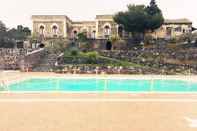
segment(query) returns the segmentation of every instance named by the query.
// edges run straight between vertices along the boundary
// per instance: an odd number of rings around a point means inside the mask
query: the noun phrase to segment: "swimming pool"
[[[31,78],[33,79],[29,79],[16,83],[12,84],[8,86],[7,91],[11,91],[18,92],[22,91],[23,92],[60,92],[64,91],[67,92],[134,92],[138,93],[143,92],[197,92],[197,83],[179,80],[159,80],[161,79],[153,80],[146,80],[124,79],[75,79],[53,78],[49,79],[39,78]]]

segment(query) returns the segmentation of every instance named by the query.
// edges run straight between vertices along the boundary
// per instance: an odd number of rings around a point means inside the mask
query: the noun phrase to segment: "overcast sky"
[[[124,10],[126,9],[126,5],[131,4],[147,4],[151,1],[149,0],[3,0],[1,1],[0,16],[0,20],[1,20],[5,23],[7,27],[12,28],[10,27],[15,27],[19,24],[21,24],[27,26],[31,28],[31,15],[41,14],[44,15],[44,14],[51,15],[55,14],[58,15],[65,15],[69,16],[72,20],[92,20],[94,19],[96,14],[112,14],[118,11]],[[165,18],[187,18],[193,21],[194,25],[197,26],[197,4],[196,0],[157,0],[157,2],[159,6],[162,10]]]

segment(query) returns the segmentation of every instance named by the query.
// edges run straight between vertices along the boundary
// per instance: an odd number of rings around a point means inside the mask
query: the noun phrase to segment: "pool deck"
[[[0,110],[1,114],[0,121],[0,131],[62,131],[66,130],[75,131],[149,131],[197,131],[197,93],[184,94],[168,93],[163,94],[155,93],[127,94],[129,93],[63,93],[59,92],[49,93],[0,93]],[[9,82],[16,80],[20,80],[29,77],[68,77],[80,77],[82,76],[62,75],[50,73],[6,73],[4,74],[0,74],[0,80],[5,80]],[[120,75],[116,76],[99,76],[102,77],[122,77],[139,78],[143,79],[148,78],[159,78],[164,76],[129,76]],[[197,81],[197,76],[167,76],[166,78],[188,79],[192,81]],[[88,77],[95,77],[92,75],[84,75]]]

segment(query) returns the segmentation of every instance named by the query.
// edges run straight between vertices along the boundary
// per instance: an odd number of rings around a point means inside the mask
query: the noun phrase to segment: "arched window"
[[[182,27],[180,26],[178,27],[176,27],[175,30],[177,32],[181,32],[182,31]]]
[[[111,34],[111,29],[109,25],[105,25],[107,26],[104,26],[104,34],[105,38],[109,38],[109,37]]]
[[[42,24],[39,28],[39,31],[41,35],[44,35],[44,30],[45,28]]]
[[[122,38],[123,36],[123,27],[122,26],[118,26],[118,36]]]
[[[94,39],[96,38],[96,31],[94,31],[96,30],[92,31],[92,37],[91,35],[92,39]]]
[[[73,32],[73,38],[77,38],[77,35],[78,33],[75,29]]]
[[[52,31],[54,35],[58,35],[57,34],[58,27],[55,25],[52,26]]]

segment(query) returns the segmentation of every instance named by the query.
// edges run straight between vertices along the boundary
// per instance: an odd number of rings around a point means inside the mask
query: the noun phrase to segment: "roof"
[[[69,19],[67,20],[71,21],[71,19],[65,15],[32,15],[32,19],[58,19],[56,18],[61,19]]]
[[[74,21],[73,24],[96,24],[95,21]]]
[[[192,24],[192,22],[188,19],[185,18],[181,19],[165,19],[164,24]]]
[[[113,15],[96,15],[96,19],[113,19]]]

